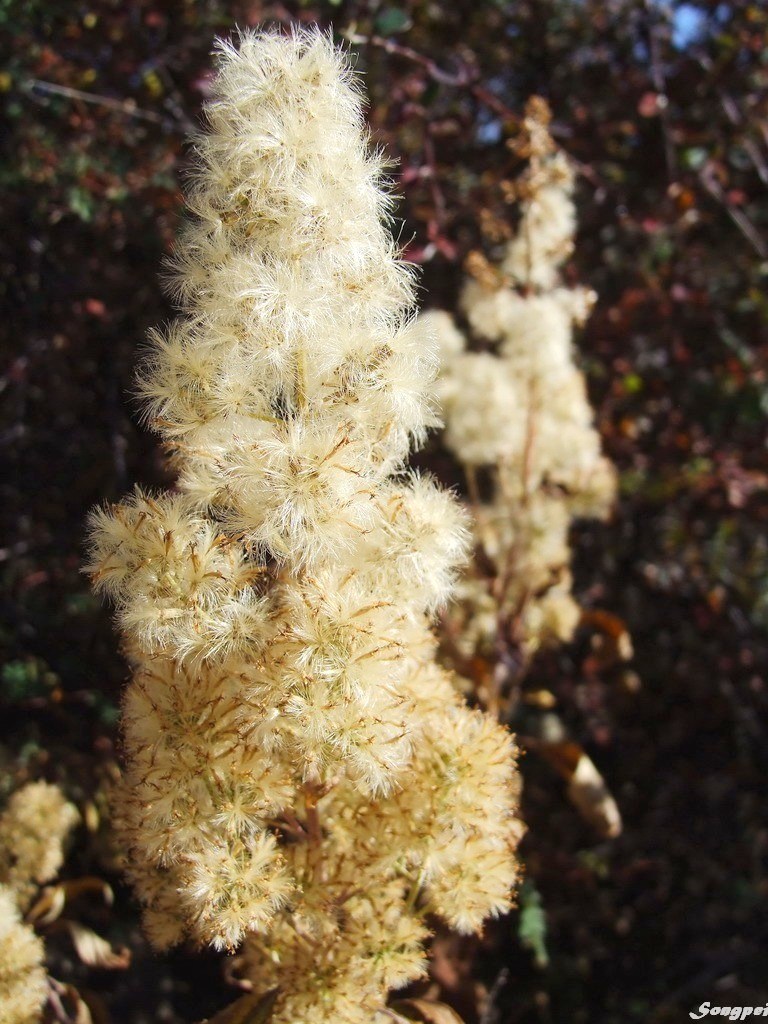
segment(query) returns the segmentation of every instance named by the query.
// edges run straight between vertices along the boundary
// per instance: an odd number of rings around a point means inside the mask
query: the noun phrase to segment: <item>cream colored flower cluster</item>
[[[193,215],[175,257],[173,288],[184,313],[158,336],[139,381],[149,421],[169,447],[178,476],[177,491],[154,496],[138,491],[120,505],[94,514],[90,570],[96,587],[114,601],[133,672],[124,703],[125,777],[115,809],[132,879],[144,904],[149,935],[161,949],[188,937],[223,948],[243,947],[250,980],[257,991],[278,990],[272,1022],[368,1022],[390,988],[420,975],[428,912],[465,931],[507,908],[516,874],[516,780],[512,741],[493,721],[462,706],[435,660],[431,616],[446,600],[467,545],[463,514],[451,496],[403,468],[411,447],[436,422],[431,397],[438,360],[426,334],[413,320],[413,283],[384,222],[390,204],[381,156],[368,147],[360,98],[346,59],[319,32],[295,32],[291,37],[245,33],[238,48],[222,44],[207,133],[196,141],[198,168],[187,200]]]
[[[76,808],[66,801],[58,787],[42,782],[26,784],[13,795],[0,817],[0,1024],[33,1024],[40,1020],[47,995],[47,984],[42,941],[22,918],[30,906],[39,886],[53,880],[63,863],[63,842],[79,818]]]
[[[532,100],[527,109],[521,149],[528,165],[516,184],[521,210],[519,226],[498,269],[487,265],[464,285],[460,306],[480,350],[468,351],[464,336],[447,313],[429,312],[421,318],[437,337],[442,355],[441,395],[446,419],[445,441],[474,482],[478,474],[491,474],[490,499],[475,502],[476,538],[483,558],[460,587],[463,598],[452,630],[465,654],[494,651],[500,622],[512,624],[514,642],[529,653],[547,641],[571,639],[580,612],[571,595],[568,533],[574,515],[603,517],[609,509],[615,492],[615,474],[602,453],[582,374],[574,364],[573,329],[587,318],[595,296],[583,288],[565,288],[560,282],[559,267],[572,251],[575,226],[572,170],[548,132],[548,111],[542,101]]]

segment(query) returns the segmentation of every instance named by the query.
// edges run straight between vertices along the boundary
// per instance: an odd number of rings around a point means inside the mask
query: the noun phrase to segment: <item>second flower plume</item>
[[[133,672],[124,703],[125,772],[115,816],[151,939],[161,949],[188,937],[226,949],[243,946],[243,965],[256,992],[273,993],[272,1022],[369,1022],[389,991],[422,973],[428,914],[466,932],[508,907],[517,869],[516,774],[511,737],[488,717],[464,707],[435,658],[431,614],[446,600],[467,546],[463,518],[451,495],[404,469],[411,448],[435,422],[432,400],[436,360],[429,340],[413,321],[413,282],[385,223],[390,202],[381,157],[369,148],[358,89],[346,58],[318,31],[245,35],[237,48],[224,43],[188,203],[192,216],[175,255],[173,286],[182,314],[155,338],[139,382],[148,419],[170,449],[178,480],[173,494],[135,494],[94,517],[90,571],[96,587],[113,599]]]

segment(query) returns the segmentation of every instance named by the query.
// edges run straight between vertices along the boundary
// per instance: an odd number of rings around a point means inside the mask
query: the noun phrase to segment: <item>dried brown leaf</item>
[[[42,926],[50,925],[60,917],[66,906],[83,895],[98,894],[109,907],[114,903],[113,889],[106,881],[94,876],[85,876],[78,879],[64,881],[52,886],[47,886],[42,889],[38,898],[27,914],[27,919],[30,923]]]
[[[585,820],[604,838],[614,838],[622,832],[622,821],[618,806],[596,766],[579,744],[569,741],[551,743],[539,742],[534,748],[556,769],[566,782],[568,797]]]
[[[63,910],[66,903],[66,893],[63,885],[52,885],[42,889],[37,899],[26,915],[26,919],[29,923],[43,926],[50,924],[58,919]]]
[[[125,969],[129,966],[131,958],[130,950],[124,947],[114,950],[109,942],[87,927],[77,922],[71,921],[62,922],[69,931],[76,950],[82,962],[89,966],[104,969]]]
[[[566,782],[570,782],[580,759],[584,754],[582,747],[578,744],[567,740],[557,741],[540,740],[540,741],[530,743],[530,747],[540,753],[549,764],[564,778]]]
[[[376,1012],[374,1019],[374,1024],[412,1024],[412,1021],[398,1013],[390,1007],[386,1007]]]
[[[84,877],[60,883],[66,892],[67,903],[82,896],[96,895],[101,898],[108,907],[114,903],[114,894],[110,885],[101,878],[94,876],[82,876]]]
[[[73,1024],[93,1024],[93,1019],[90,1009],[84,1000],[78,996],[75,1008],[75,1015]]]
[[[252,994],[248,994],[238,999],[211,1018],[205,1020],[200,1024],[268,1024],[277,996],[278,992],[275,990],[263,996]]]
[[[605,668],[610,667],[618,662],[625,662],[631,660],[634,654],[632,640],[626,623],[619,616],[601,609],[583,609],[581,616],[582,624],[594,627],[598,632],[593,641],[593,652],[598,662],[598,668]]]
[[[567,788],[569,798],[585,820],[594,827],[603,838],[616,838],[622,832],[622,821],[619,809],[602,776],[592,761],[586,754],[582,754]]]
[[[90,1008],[79,992],[70,984],[59,982],[52,978],[48,978],[48,1001],[49,1009],[53,1014],[53,1019],[71,1024],[95,1024]]]
[[[415,1021],[424,1024],[465,1024],[454,1010],[446,1004],[418,998],[394,1001],[391,1008],[397,1013],[405,1017],[407,1021]]]
[[[534,691],[530,691],[524,694],[523,699],[524,703],[530,706],[548,710],[556,706],[557,700],[553,693],[547,689],[539,689]]]

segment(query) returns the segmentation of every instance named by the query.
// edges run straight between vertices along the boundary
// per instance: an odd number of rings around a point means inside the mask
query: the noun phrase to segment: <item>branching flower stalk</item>
[[[385,223],[390,204],[382,156],[369,148],[358,90],[346,59],[320,32],[295,32],[291,37],[245,33],[238,48],[222,42],[207,132],[196,140],[197,169],[187,199],[193,218],[176,249],[172,287],[183,312],[169,328],[156,334],[139,383],[148,420],[164,440],[179,476],[176,491],[153,496],[138,490],[121,504],[94,513],[90,571],[96,588],[113,600],[133,671],[124,702],[125,775],[114,813],[151,940],[161,949],[188,938],[241,953],[242,968],[256,993],[272,993],[274,1024],[369,1022],[389,991],[422,973],[428,913],[466,932],[509,907],[516,870],[516,777],[512,739],[492,719],[462,706],[446,673],[436,665],[431,617],[445,602],[466,549],[464,518],[454,499],[428,479],[403,471],[410,449],[436,421],[431,396],[437,361],[426,334],[413,319],[413,282]]]
[[[457,668],[480,657],[497,667],[485,700],[494,711],[511,702],[534,653],[543,645],[571,640],[581,614],[571,592],[569,529],[575,516],[605,517],[615,494],[615,470],[602,455],[583,376],[574,363],[573,328],[586,320],[596,296],[586,289],[564,287],[559,268],[572,252],[576,220],[572,198],[573,172],[564,154],[557,149],[548,129],[550,114],[545,102],[535,97],[528,105],[517,147],[527,166],[514,185],[521,219],[498,267],[477,253],[467,262],[470,273],[459,302],[477,348],[468,351],[466,339],[449,314],[432,310],[421,317],[438,338],[442,358],[441,393],[446,422],[445,442],[465,469],[474,525],[475,559],[460,586],[460,600],[445,617],[445,637]]]

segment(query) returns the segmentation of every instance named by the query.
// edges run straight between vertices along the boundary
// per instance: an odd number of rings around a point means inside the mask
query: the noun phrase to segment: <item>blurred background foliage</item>
[[[140,427],[131,394],[132,372],[147,328],[172,316],[157,275],[179,223],[187,142],[209,87],[212,37],[265,22],[320,21],[349,43],[366,78],[373,136],[397,160],[398,232],[409,258],[422,265],[422,304],[453,308],[468,254],[495,250],[514,214],[505,185],[515,173],[511,140],[528,95],[540,93],[553,107],[555,135],[579,167],[580,234],[570,274],[600,294],[580,346],[605,446],[621,472],[621,501],[612,522],[575,530],[577,593],[585,607],[612,612],[633,636],[635,656],[629,667],[607,657],[587,630],[571,648],[540,656],[528,681],[532,717],[543,715],[550,693],[573,736],[599,766],[622,810],[624,832],[605,842],[580,820],[552,769],[526,757],[527,878],[518,913],[488,930],[481,944],[437,939],[433,988],[471,1023],[676,1021],[705,998],[732,1005],[762,1004],[768,959],[766,779],[768,739],[768,466],[765,424],[768,411],[768,9],[764,4],[633,0],[342,0],[272,3],[215,0],[0,0],[2,140],[0,446],[5,462],[0,495],[0,763],[3,791],[39,774],[62,783],[71,797],[94,808],[89,827],[80,831],[67,871],[117,877],[99,822],[100,794],[118,753],[117,710],[124,671],[108,621],[80,574],[84,516],[95,501],[116,498],[135,481],[152,486],[167,482],[158,446]],[[114,1022],[193,1021],[231,999],[217,958],[184,951],[154,959],[143,944],[130,894],[121,888],[103,931],[134,952],[126,972],[85,971],[67,947],[50,944],[51,970],[61,979],[83,984]],[[441,471],[442,453],[435,441],[419,461]]]

